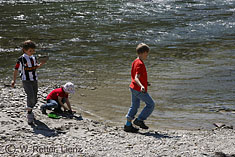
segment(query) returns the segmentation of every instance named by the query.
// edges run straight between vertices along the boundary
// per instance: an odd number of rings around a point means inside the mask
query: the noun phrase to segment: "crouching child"
[[[64,111],[67,111],[72,114],[73,113],[72,110],[71,105],[69,99],[69,94],[74,94],[75,91],[74,84],[70,82],[67,82],[67,83],[59,88],[55,89],[51,92],[49,94],[46,99],[47,103],[42,105],[40,108],[42,114],[47,114],[46,110],[50,110],[54,109],[54,112],[58,113],[62,113]],[[67,105],[67,106],[64,104],[65,102]],[[62,109],[63,107],[63,110]]]

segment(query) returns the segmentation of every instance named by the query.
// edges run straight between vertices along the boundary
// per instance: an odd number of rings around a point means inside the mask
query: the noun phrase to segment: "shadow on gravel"
[[[229,155],[222,152],[215,152],[215,155],[212,157],[235,157],[235,154],[233,154]]]
[[[59,135],[60,134],[65,134],[66,132],[66,131],[58,129],[53,129],[49,128],[46,124],[38,120],[35,120],[33,125],[30,126],[32,127],[35,134],[40,134],[46,137],[54,137]],[[83,120],[82,116],[80,115],[64,113],[59,113],[61,114],[55,113],[58,115],[64,118],[65,119],[71,119],[80,120],[78,121]]]
[[[64,118],[69,119],[71,119],[80,120],[78,121],[83,120],[82,116],[80,115],[72,114],[64,112],[59,114],[57,114],[63,117]]]
[[[52,111],[52,112],[50,113],[55,114],[59,116],[63,117],[63,119],[72,119],[79,120],[79,121],[83,120],[83,117],[80,115],[73,113],[73,114],[66,112],[59,113],[57,112]]]
[[[157,138],[176,138],[174,137],[169,136],[166,134],[160,134],[155,131],[156,132],[147,132],[143,133],[139,132],[139,134],[146,136],[151,136]]]
[[[35,124],[30,126],[32,127],[35,134],[40,134],[46,137],[51,137],[58,136],[59,133],[60,135],[60,132],[55,131],[57,130],[51,129],[44,123],[38,120],[35,120]]]

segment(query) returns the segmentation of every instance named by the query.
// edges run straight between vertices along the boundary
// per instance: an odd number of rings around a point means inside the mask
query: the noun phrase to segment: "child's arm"
[[[137,85],[141,87],[141,92],[145,93],[145,91],[146,93],[145,88],[141,83],[139,79],[140,78],[140,74],[136,74],[135,77],[135,81],[137,84]]]
[[[62,103],[62,97],[58,96],[58,103],[65,109],[63,110],[68,110],[66,106]],[[66,99],[66,101],[67,101],[67,100]]]
[[[17,76],[18,72],[19,71],[15,69],[13,73],[13,79],[11,83],[11,86],[14,88]]]
[[[36,68],[39,68],[44,64],[47,62],[40,61],[42,62],[36,66],[38,67]]]
[[[67,97],[66,102],[66,103],[69,109],[69,111],[72,111],[71,105],[69,99]]]

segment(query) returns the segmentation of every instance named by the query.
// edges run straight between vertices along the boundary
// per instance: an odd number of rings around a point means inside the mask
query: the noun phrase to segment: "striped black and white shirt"
[[[33,56],[29,56],[26,54],[24,54],[20,57],[19,57],[15,66],[15,69],[18,70],[19,70],[20,76],[22,80],[23,81],[27,80],[32,81],[36,81],[38,79],[37,76],[36,70],[38,66],[38,63],[36,57],[32,55]]]

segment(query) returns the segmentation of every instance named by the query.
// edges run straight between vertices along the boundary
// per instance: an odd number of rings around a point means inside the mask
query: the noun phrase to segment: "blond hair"
[[[148,45],[143,43],[141,43],[137,45],[136,50],[138,54],[144,53],[145,52],[149,52],[150,49]]]

